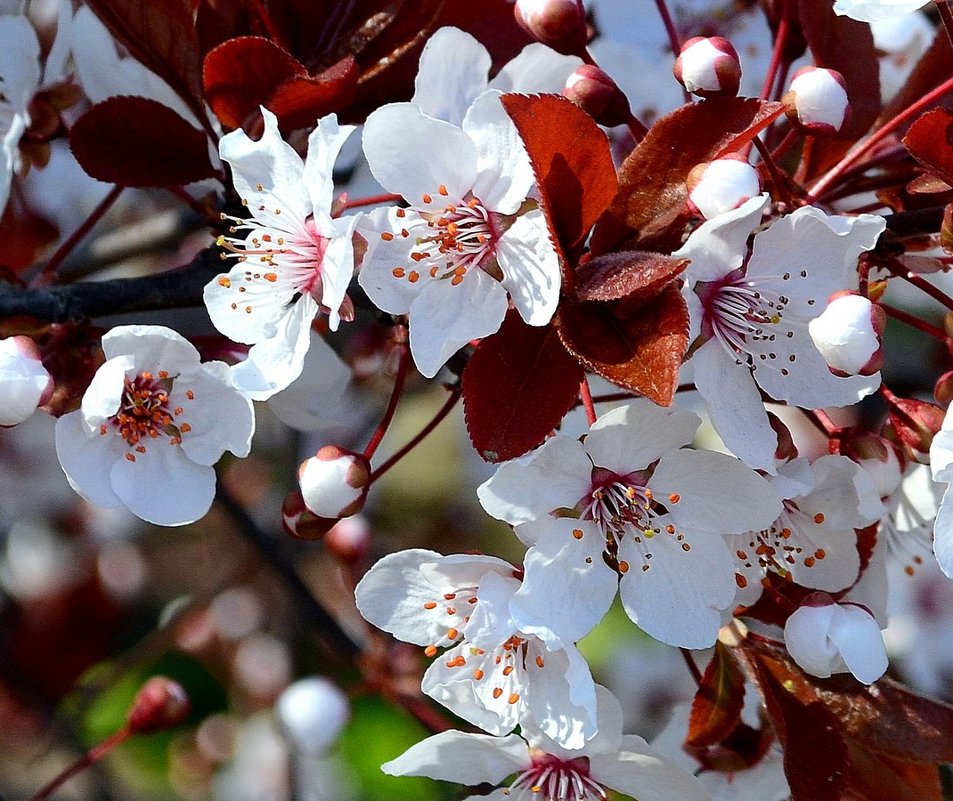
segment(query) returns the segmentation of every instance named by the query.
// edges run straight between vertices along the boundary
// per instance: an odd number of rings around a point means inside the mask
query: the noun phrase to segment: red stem
[[[762,160],[766,167],[772,182],[776,189],[776,196],[781,200],[789,204],[793,204],[793,199],[790,195],[787,184],[783,180],[772,157],[765,144],[758,137],[754,137],[751,142],[757,150]]]
[[[673,19],[667,6],[666,0],[656,0],[656,4],[658,12],[665,28],[674,57],[677,58],[681,52],[682,43],[681,38]],[[691,95],[685,87],[682,87],[684,102],[688,103],[692,102]]]
[[[587,418],[590,426],[596,422],[597,417],[587,377],[584,375],[580,385],[579,391],[581,402],[585,409]]]
[[[947,339],[946,332],[940,328],[924,321],[900,309],[893,307],[879,301],[878,304],[888,316],[892,317],[945,343]]]
[[[348,199],[345,204],[346,209],[362,207],[379,204],[398,202],[402,200],[400,195],[384,193],[379,195],[353,200]]]
[[[700,687],[702,682],[702,675],[690,651],[684,648],[679,648],[680,651],[697,687]]]
[[[821,409],[800,409],[804,414],[825,436],[829,437],[835,433],[839,428],[831,419],[827,413]]]
[[[370,460],[381,443],[393,419],[404,386],[409,360],[409,349],[407,343],[401,341],[398,345],[399,359],[398,366],[394,384],[388,405],[380,422],[363,453],[364,457]]]
[[[789,30],[789,26],[787,15],[782,12],[782,16],[779,23],[771,58],[762,87],[759,99],[766,100],[771,96],[773,88],[777,80],[778,72],[781,62],[783,51],[787,41]]]
[[[46,801],[52,793],[73,776],[81,772],[103,757],[129,737],[133,733],[125,726],[93,747],[79,759],[63,771],[31,797],[30,801]]]
[[[953,311],[953,300],[941,290],[931,284],[921,277],[910,272],[892,261],[886,261],[882,266],[894,275],[905,280],[925,293],[949,309]]]

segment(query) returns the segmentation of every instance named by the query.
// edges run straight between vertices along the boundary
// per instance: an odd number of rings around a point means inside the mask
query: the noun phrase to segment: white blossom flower
[[[82,400],[81,408],[58,419],[56,429],[56,453],[72,487],[89,502],[106,507],[125,507],[144,520],[161,525],[182,525],[202,518],[212,504],[215,488],[215,464],[226,449],[241,457],[248,455],[255,421],[251,402],[229,383],[228,366],[221,362],[201,363],[197,350],[176,332],[160,326],[120,326],[103,335],[102,346],[107,360],[97,371]]]
[[[709,798],[697,779],[660,756],[638,735],[622,735],[622,713],[618,700],[601,685],[597,688],[599,733],[580,750],[566,750],[553,741],[530,720],[522,722],[520,736],[497,737],[449,730],[426,739],[381,767],[385,773],[398,776],[420,776],[469,785],[486,783],[499,785],[510,775],[516,776],[507,786],[480,797],[496,801],[569,801],[605,801],[610,789],[643,801],[699,801]]]
[[[931,0],[836,0],[834,4],[834,12],[864,22],[872,22],[912,13],[926,5]]]
[[[425,646],[428,656],[436,656],[438,648],[450,648],[433,661],[423,677],[422,690],[462,718],[493,734],[505,735],[532,715],[544,733],[565,748],[578,749],[596,733],[596,690],[585,661],[573,644],[543,639],[520,629],[511,615],[510,604],[519,584],[512,565],[494,557],[457,555],[445,556],[421,548],[394,553],[377,562],[356,587],[357,606],[364,618],[403,641]]]
[[[31,416],[37,407],[48,400],[53,391],[53,380],[42,364],[39,351],[33,340],[25,336],[14,336],[0,340],[0,427],[17,425]]]
[[[601,620],[618,589],[626,614],[646,632],[668,644],[699,649],[714,644],[724,613],[735,600],[734,566],[723,535],[768,527],[781,514],[781,499],[766,480],[729,455],[681,448],[692,440],[700,421],[694,413],[658,407],[644,400],[610,411],[593,424],[583,443],[567,437],[553,437],[536,451],[500,466],[495,475],[477,490],[487,512],[516,526],[515,532],[530,548],[525,557],[525,578],[514,599],[514,615],[525,630],[567,641],[579,640]]]
[[[773,399],[808,408],[849,405],[876,390],[881,376],[834,377],[808,334],[807,326],[828,296],[848,286],[859,253],[872,248],[885,227],[884,218],[865,214],[857,217],[829,216],[808,205],[778,220],[755,236],[750,257],[745,257],[747,239],[760,223],[767,196],[762,196],[701,225],[674,256],[692,259],[685,273],[684,295],[690,311],[691,336],[701,335],[691,357],[695,385],[706,405],[711,421],[728,448],[751,466],[774,473],[777,440],[762,403],[761,390]]]
[[[13,173],[19,165],[18,144],[30,123],[28,105],[39,86],[41,74],[39,60],[40,48],[35,29],[24,16],[0,15],[0,136],[2,164],[0,168],[0,213],[7,203]]]
[[[953,571],[953,565],[946,558],[948,533],[937,528],[938,535],[934,537],[934,526],[945,491],[943,484],[933,480],[929,466],[916,463],[911,463],[886,501],[886,513],[881,524],[880,533],[886,541],[892,558],[900,563],[906,575],[912,576],[923,563],[936,550],[938,563],[942,557],[947,566],[944,572]]]
[[[784,633],[785,644],[791,656],[801,668],[812,675],[825,679],[835,673],[850,672],[861,682],[869,684],[881,677],[887,668],[887,656],[879,624],[866,608],[854,603],[834,603],[828,595],[826,604],[819,600],[822,605],[812,605],[811,598],[792,613],[785,624]]]
[[[857,579],[860,566],[855,530],[870,525],[880,519],[885,511],[875,487],[867,473],[847,457],[828,454],[811,463],[805,458],[798,458],[783,465],[771,479],[772,485],[784,499],[782,514],[767,529],[729,536],[729,546],[736,559],[739,604],[751,605],[760,597],[763,577],[770,572],[786,577],[805,587],[832,592],[845,589]]]
[[[531,166],[515,128],[503,109],[497,92],[485,92],[469,109],[460,128],[428,116],[412,103],[389,104],[370,114],[364,129],[365,154],[372,172],[386,190],[404,196],[411,208],[379,209],[364,230],[370,244],[358,280],[376,306],[393,314],[409,314],[411,352],[419,371],[432,378],[450,355],[469,342],[497,331],[508,309],[507,294],[526,323],[538,326],[548,324],[558,303],[560,276],[558,260],[542,213],[537,207],[520,214],[534,181]]]
[[[950,489],[953,478],[953,413],[949,409],[946,414],[940,431],[935,434],[930,449],[930,468],[935,482],[942,482],[947,485],[938,509],[934,525],[933,547],[936,558],[944,574],[953,579],[953,494]]]
[[[289,385],[301,372],[310,343],[311,322],[321,308],[328,312],[331,330],[336,330],[340,320],[354,316],[346,291],[354,270],[352,238],[358,216],[331,218],[333,185],[332,170],[337,153],[354,126],[339,126],[333,114],[322,119],[309,138],[307,160],[303,163],[292,147],[282,140],[275,115],[263,108],[264,132],[260,140],[254,142],[239,128],[221,139],[220,156],[232,166],[234,186],[248,209],[248,219],[235,219],[230,235],[220,237],[218,244],[230,252],[224,257],[238,260],[231,270],[213,280],[205,288],[204,299],[215,328],[235,341],[252,345],[247,359],[233,368],[233,382],[254,400],[264,400]]]

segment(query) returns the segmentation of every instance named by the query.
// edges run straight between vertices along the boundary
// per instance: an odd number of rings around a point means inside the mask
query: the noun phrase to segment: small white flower
[[[358,217],[331,218],[333,185],[332,170],[336,156],[354,126],[338,126],[335,114],[322,119],[309,138],[307,160],[303,163],[295,151],[281,138],[276,117],[263,107],[264,133],[256,143],[239,128],[221,138],[220,156],[232,166],[234,185],[251,215],[246,219],[235,219],[230,235],[220,237],[218,244],[230,251],[226,256],[239,262],[226,274],[220,275],[205,287],[204,300],[215,328],[235,341],[252,345],[247,359],[233,368],[233,382],[254,400],[265,400],[288,385],[300,375],[310,343],[311,322],[321,308],[328,312],[331,330],[336,330],[340,320],[354,316],[346,291],[354,270],[352,237]]]
[[[745,161],[733,158],[723,158],[699,165],[692,170],[688,177],[689,203],[695,209],[707,220],[733,210],[761,193],[761,182],[757,170]]]
[[[443,732],[414,745],[401,756],[382,765],[383,772],[398,776],[421,776],[470,785],[485,783],[498,784],[512,774],[517,775],[507,788],[494,791],[484,797],[496,801],[569,801],[605,801],[608,788],[643,801],[702,801],[708,797],[698,780],[662,757],[638,735],[622,735],[622,712],[618,700],[600,685],[597,689],[598,707],[598,734],[581,749],[570,751],[560,747],[528,720],[521,725],[522,736],[497,737],[453,731]]]
[[[0,427],[17,425],[31,416],[37,407],[48,400],[54,388],[52,378],[42,364],[39,351],[33,340],[25,336],[15,336],[0,340]]]
[[[790,655],[801,668],[812,675],[825,679],[835,673],[850,672],[861,682],[868,685],[881,677],[887,669],[888,662],[880,627],[875,619],[864,607],[850,602],[834,603],[828,595],[825,603],[822,594],[817,594],[817,605],[811,605],[813,596],[789,616],[784,629],[784,640]]]
[[[844,15],[863,22],[871,22],[886,19],[911,13],[928,4],[931,0],[837,0],[834,4],[834,12],[840,15]]]
[[[255,422],[251,402],[228,382],[228,366],[221,362],[202,363],[194,347],[174,331],[160,326],[121,326],[103,336],[102,345],[107,361],[98,369],[83,398],[81,408],[58,419],[56,427],[56,451],[63,469],[73,489],[90,502],[104,507],[126,507],[142,519],[160,525],[180,525],[196,521],[207,513],[215,494],[215,464],[226,449],[241,457],[248,455]]]
[[[7,204],[12,175],[19,165],[18,143],[30,123],[28,106],[39,85],[41,74],[39,60],[40,48],[35,29],[24,16],[0,15],[0,136],[2,164],[0,164],[0,213]]]
[[[376,563],[358,585],[355,592],[358,610],[371,623],[403,641],[425,646],[427,655],[436,657],[438,648],[450,648],[434,660],[423,677],[422,690],[462,718],[493,734],[505,735],[531,715],[545,734],[565,748],[578,749],[596,733],[596,691],[586,662],[574,645],[551,638],[546,641],[519,628],[509,608],[519,584],[511,564],[490,556],[441,555],[421,548],[393,553]]]
[[[335,519],[356,514],[363,506],[370,484],[370,467],[366,458],[360,454],[347,451],[335,445],[328,445],[319,449],[315,455],[301,464],[298,471],[299,484],[305,504],[311,512],[320,517]]]
[[[871,375],[879,370],[882,362],[881,337],[886,323],[885,312],[866,298],[852,293],[840,293],[831,299],[825,311],[809,323],[809,332],[815,345],[826,360],[834,375]]]

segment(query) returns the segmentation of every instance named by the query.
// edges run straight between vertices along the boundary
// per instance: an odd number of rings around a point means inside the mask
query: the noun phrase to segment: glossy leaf
[[[511,310],[497,333],[480,341],[463,374],[463,395],[466,424],[473,446],[485,460],[493,462],[515,458],[540,444],[560,422],[577,397],[583,371],[578,362],[566,351],[552,326],[534,327],[526,325],[515,311]]]
[[[745,691],[743,674],[728,648],[718,641],[692,702],[686,747],[696,748],[718,744],[731,734],[732,730],[740,723]]]
[[[121,96],[108,99],[91,107],[73,126],[70,132],[70,146],[76,159],[88,174],[101,181],[132,187],[166,187],[179,186],[213,176],[215,172],[209,158],[206,136],[165,105],[156,101],[140,97]]]
[[[915,121],[903,139],[903,143],[914,158],[929,169],[936,172],[948,184],[953,184],[953,111],[946,108],[936,108],[924,114]]]
[[[577,271],[576,297],[580,300],[591,301],[609,301],[636,294],[643,295],[647,298],[657,295],[663,285],[681,273],[689,263],[690,259],[678,259],[656,253],[635,251],[619,251],[592,258]]]

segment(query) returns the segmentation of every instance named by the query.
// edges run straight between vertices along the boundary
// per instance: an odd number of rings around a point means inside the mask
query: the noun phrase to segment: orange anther
[[[458,630],[455,628],[450,628],[447,632],[447,637],[452,640],[456,639],[459,634]]]
[[[427,657],[431,657],[435,656],[437,652],[437,648],[433,645],[428,645],[424,650],[424,652]]]
[[[543,669],[545,665],[543,657],[541,655],[537,655],[535,660],[538,667]]]
[[[501,688],[498,687],[493,690],[492,694],[495,700],[502,696],[503,692]]]
[[[415,283],[420,279],[420,274],[416,271],[412,270],[408,275],[408,281],[411,283]]]
[[[380,238],[385,241],[391,241],[395,238],[393,233],[389,232],[384,232],[380,234]]]
[[[819,525],[823,523],[825,519],[824,513],[817,513],[814,517],[814,522]]]
[[[572,534],[573,537],[578,540],[583,538],[584,532],[580,529],[573,529]]]
[[[520,695],[517,693],[512,693],[508,698],[508,704],[512,705],[517,703],[520,699]]]
[[[429,194],[425,193],[422,198],[424,203],[428,204],[432,203],[433,197]]]
[[[395,267],[392,271],[392,275],[396,278],[400,279],[404,277],[406,273],[403,267]]]
[[[278,280],[278,275],[273,272],[268,272],[263,275],[263,278],[268,281],[273,283]]]
[[[446,186],[442,184],[438,187],[438,193],[443,196],[448,196],[448,191]]]
[[[473,674],[473,676],[476,681],[480,681],[486,675],[482,669],[476,669]]]
[[[624,560],[619,560],[619,569],[622,574],[627,573],[630,568],[630,566],[628,562]]]
[[[677,493],[672,493],[669,497],[669,501],[674,504],[678,503],[680,500],[680,495]]]
[[[436,608],[437,604],[433,601],[429,601],[423,604],[424,609],[429,610]]]

